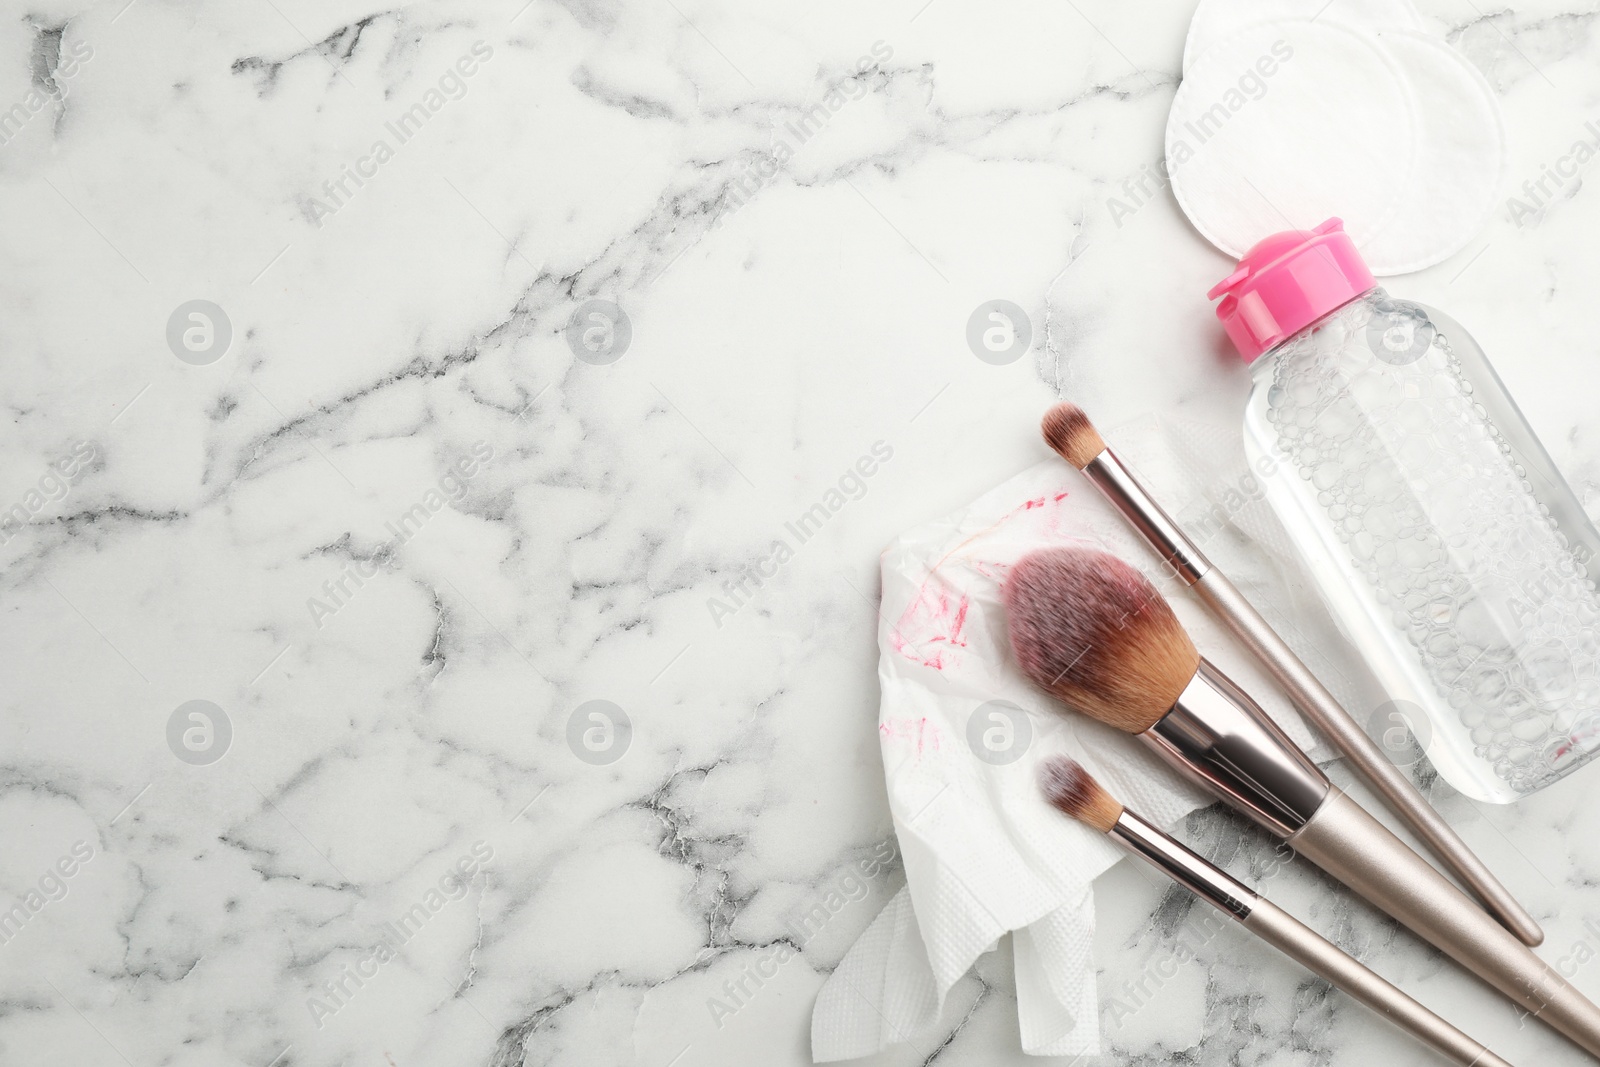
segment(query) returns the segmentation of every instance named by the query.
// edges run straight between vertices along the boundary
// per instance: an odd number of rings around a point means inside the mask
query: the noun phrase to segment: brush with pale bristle
[[[1123,813],[1123,806],[1109,793],[1076,761],[1059,755],[1045,761],[1039,768],[1040,787],[1050,804],[1065,814],[1103,833],[1110,833]]]
[[[1506,1061],[1399,990],[1273,904],[1132,811],[1128,811],[1077,762],[1065,756],[1052,756],[1039,765],[1039,785],[1047,801],[1062,813],[1094,829],[1237,922],[1259,938],[1305,966],[1380,1015],[1464,1067],[1511,1067]]]
[[[1048,445],[1077,469],[1082,470],[1107,447],[1104,441],[1085,412],[1072,402],[1061,402],[1050,409],[1043,418],[1040,428]]]
[[[1527,945],[1539,945],[1544,937],[1539,925],[1475,855],[1366,732],[1220,570],[1216,569],[1135,475],[1107,445],[1085,412],[1074,403],[1060,402],[1045,414],[1040,427],[1048,445],[1089,480],[1149,544],[1163,563],[1270,672],[1303,715],[1317,727],[1389,806],[1516,937]],[[1112,710],[1110,716],[1100,713],[1104,703],[1078,701],[1083,688],[1057,685],[1058,668],[1042,670],[1034,679],[1072,705],[1120,728],[1136,727],[1140,719]],[[1189,654],[1167,657],[1172,663],[1188,663]],[[1595,1049],[1600,1051],[1600,1030],[1598,1026]],[[1155,714],[1153,703],[1144,709]]]
[[[1163,598],[1136,569],[1113,556],[1093,549],[1061,547],[1032,551],[1015,564],[1001,589],[1015,659],[1030,679],[1070,707],[1126,733],[1141,734],[1170,710],[1201,664],[1197,650]]]

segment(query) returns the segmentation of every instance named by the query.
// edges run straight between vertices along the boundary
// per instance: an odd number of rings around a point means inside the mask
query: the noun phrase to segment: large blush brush
[[[1509,1067],[1504,1059],[1438,1016],[1276,906],[1136,814],[1126,809],[1076,762],[1066,757],[1053,757],[1039,766],[1040,786],[1047,800],[1061,812],[1104,834],[1266,942],[1389,1021],[1465,1067]]]
[[[1029,553],[1014,566],[1001,587],[1014,654],[1026,675],[1068,706],[1139,739],[1179,771],[1288,843],[1302,855],[1596,1057],[1600,1055],[1600,1010],[1443,876],[1331,783],[1249,696],[1201,656],[1164,599],[1137,570],[1112,555],[1086,548],[1050,548]]]
[[[1050,447],[1085,474],[1210,610],[1264,666],[1297,707],[1339,751],[1384,802],[1508,930],[1529,946],[1543,941],[1541,928],[1380,749],[1221,571],[1215,568],[1108,446],[1080,407],[1063,401],[1044,415],[1041,430]]]

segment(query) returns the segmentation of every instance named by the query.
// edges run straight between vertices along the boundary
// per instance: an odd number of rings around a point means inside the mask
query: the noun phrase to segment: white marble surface
[[[1158,156],[1191,3],[734,4],[719,0],[468,0],[382,9],[348,1],[31,0],[0,12],[0,107],[22,103],[0,149],[0,339],[6,359],[0,502],[27,525],[0,532],[0,895],[25,907],[0,949],[0,1062],[155,1065],[805,1064],[814,990],[902,879],[891,861],[863,884],[845,879],[890,838],[875,727],[875,555],[895,532],[960,504],[1044,455],[1034,421],[1051,398],[1070,393],[1109,427],[1151,410],[1232,423],[1246,391],[1202,294],[1227,268],[1160,195],[1116,225],[1106,200]],[[1124,863],[1098,884],[1106,1063],[1434,1062],[1233,929],[1205,939],[1188,904]],[[1530,218],[1504,211],[1465,253],[1391,288],[1457,313],[1476,333],[1587,503],[1600,491],[1600,434],[1593,410],[1600,193],[1571,178]],[[1487,73],[1513,130],[1513,183],[1537,179],[1600,119],[1600,15],[1593,6],[1427,1],[1423,15]],[[1573,957],[1579,987],[1600,996],[1600,822],[1591,769],[1513,808],[1483,808],[1435,789],[1441,808],[1547,925],[1549,960]],[[1577,1063],[1579,1056],[1297,865],[1275,865],[1262,838],[1212,809],[1191,819],[1188,835],[1405,986],[1520,1062]],[[1023,1062],[1004,945],[958,989],[939,1028],[880,1058],[890,1064]],[[1035,329],[1028,357],[999,367],[975,359],[963,335],[973,308],[1000,297],[1024,307]],[[609,366],[576,361],[562,331],[574,308],[595,297],[622,305],[633,339]],[[573,709],[600,698],[626,710],[632,741],[615,763],[582,762],[567,741]],[[165,336],[175,308],[212,300],[232,324],[227,352],[203,366],[177,359]],[[893,452],[812,537],[776,561],[772,543],[880,442]],[[730,1017],[708,1010],[721,987],[786,944],[804,947]],[[232,737],[184,717],[169,745],[169,720],[192,699],[220,708]],[[804,938],[792,916],[833,892],[844,902]],[[1198,959],[1140,993],[1188,935]],[[420,102],[427,117],[402,140],[389,126]],[[828,116],[803,140],[792,126],[821,101]],[[765,575],[727,602],[747,567]]]

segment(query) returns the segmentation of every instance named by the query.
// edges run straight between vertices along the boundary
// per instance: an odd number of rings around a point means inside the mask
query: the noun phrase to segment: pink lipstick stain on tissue
[[[891,627],[890,642],[895,651],[913,662],[941,671],[958,663],[959,650],[968,647],[965,629],[971,606],[969,595],[947,579],[941,570],[956,557],[1016,518],[1043,509],[1049,509],[1047,515],[1041,515],[1045,533],[1059,532],[1059,504],[1070,495],[1062,490],[1056,494],[1032,498],[1018,505],[994,523],[970,536],[948,552],[933,566],[895,625]],[[966,561],[981,574],[997,581],[1003,578],[1010,565],[980,558]]]
[[[937,725],[925,717],[902,716],[889,719],[878,726],[882,739],[898,739],[912,742],[915,754],[920,757],[928,748],[939,752],[942,748],[942,737]]]

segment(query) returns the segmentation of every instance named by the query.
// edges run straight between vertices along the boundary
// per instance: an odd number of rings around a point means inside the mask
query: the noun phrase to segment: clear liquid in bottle
[[[1600,602],[1593,574],[1600,545],[1595,529],[1471,337],[1442,313],[1371,288],[1265,347],[1252,362],[1253,389],[1245,420],[1246,448],[1274,507],[1330,610],[1396,705],[1419,711],[1423,721],[1408,724],[1440,773],[1462,792],[1485,801],[1508,802],[1553,782],[1600,753]]]

